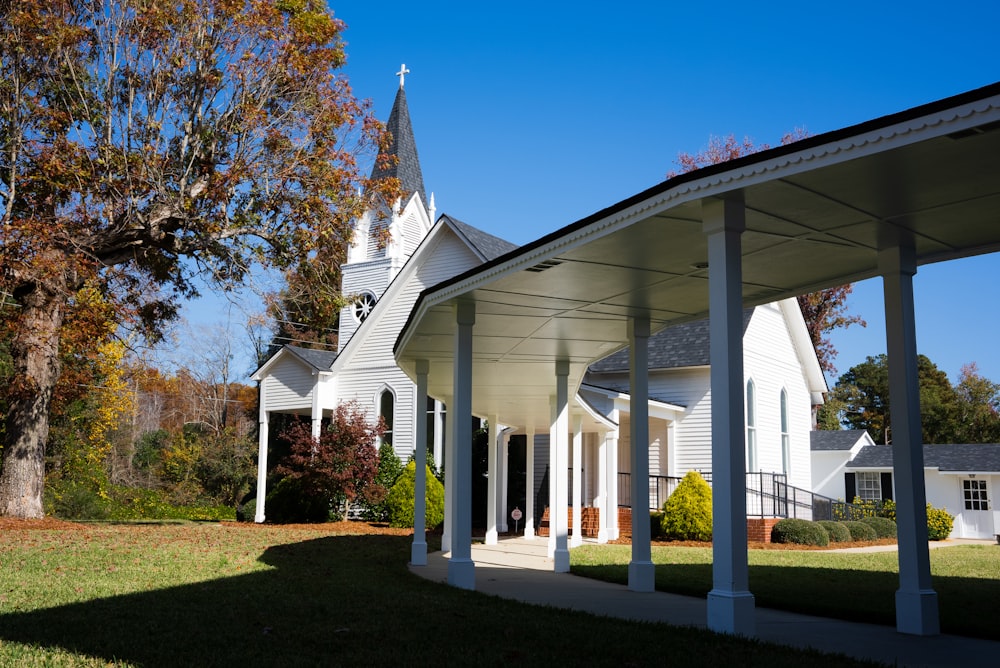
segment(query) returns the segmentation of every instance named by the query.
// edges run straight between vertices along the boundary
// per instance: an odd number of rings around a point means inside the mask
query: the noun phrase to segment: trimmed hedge
[[[868,524],[875,532],[878,539],[889,538],[896,538],[897,534],[897,527],[895,522],[885,517],[865,517],[858,521]]]
[[[867,524],[861,521],[848,521],[843,523],[845,527],[849,530],[852,541],[873,541],[877,539],[877,534],[874,528]]]
[[[388,512],[389,526],[402,528],[413,527],[416,467],[415,461],[410,460],[383,502]],[[444,490],[443,486],[432,473],[429,467],[426,467],[425,520],[425,529],[432,530],[443,522],[444,516]]]
[[[676,540],[685,540],[708,541],[712,539],[712,489],[697,471],[689,471],[663,505],[663,515],[661,525],[662,533],[666,538]]]
[[[851,542],[851,533],[842,522],[826,520],[816,522],[827,531],[830,542]]]
[[[825,546],[829,544],[830,537],[826,529],[818,523],[801,519],[790,518],[781,520],[772,527],[771,540],[775,543],[789,543],[806,545]]]

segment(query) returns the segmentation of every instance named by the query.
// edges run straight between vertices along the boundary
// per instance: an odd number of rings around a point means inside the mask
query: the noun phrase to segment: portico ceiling
[[[626,345],[629,317],[649,317],[653,330],[708,316],[707,238],[703,228],[703,201],[743,198],[747,231],[742,235],[743,305],[755,305],[878,275],[879,250],[912,244],[919,265],[1000,250],[1000,82],[978,90],[680,176],[638,194],[422,293],[396,343],[396,361],[413,379],[416,359],[429,360],[428,392],[437,398],[451,397],[457,302],[474,303],[477,317],[473,331],[473,413],[483,416],[497,415],[503,424],[547,430],[551,420],[549,402],[555,390],[554,367],[557,358],[570,361],[569,388],[577,388],[588,365]]]

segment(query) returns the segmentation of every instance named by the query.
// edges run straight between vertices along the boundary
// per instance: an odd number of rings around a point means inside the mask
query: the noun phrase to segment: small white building
[[[952,538],[993,538],[1000,530],[1000,512],[991,504],[991,497],[1000,481],[1000,444],[923,445],[924,479],[927,502],[937,508],[943,508],[954,517]],[[837,432],[814,432],[812,436],[812,485],[816,492],[836,499],[871,501],[895,499],[892,445],[876,445],[863,429]]]

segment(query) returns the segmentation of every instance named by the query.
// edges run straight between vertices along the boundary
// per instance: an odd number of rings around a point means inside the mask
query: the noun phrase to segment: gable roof
[[[943,472],[1000,472],[1000,444],[941,444],[941,445],[923,445],[924,468],[935,468]],[[849,469],[876,468],[891,468],[893,464],[893,447],[885,445],[874,445],[862,448],[854,458],[845,466]]]
[[[440,222],[450,225],[461,238],[487,261],[492,260],[516,249],[517,245],[483,231],[445,214],[439,217]]]
[[[649,369],[658,370],[709,365],[709,320],[705,319],[669,327],[651,336],[648,341]],[[627,347],[589,366],[589,371],[593,373],[603,373],[629,371],[629,348]],[[742,330],[745,334],[753,313],[754,308],[745,308],[743,312]]]
[[[279,358],[286,356],[290,356],[313,370],[320,372],[328,372],[337,357],[337,352],[326,350],[308,349],[286,344],[263,363],[250,377],[254,380],[261,380],[269,371]]]
[[[827,451],[849,451],[862,439],[868,435],[866,430],[815,430],[810,432],[810,450],[814,452]],[[872,441],[869,436],[868,441]]]
[[[382,168],[377,161],[371,173],[371,179],[394,177],[400,179],[401,187],[405,194],[403,200],[407,201],[414,193],[419,193],[422,202],[427,202],[422,173],[417,152],[416,143],[408,110],[404,89],[401,85],[397,92],[389,118],[386,124],[387,131],[391,133],[392,139],[386,154],[397,158],[394,164]]]

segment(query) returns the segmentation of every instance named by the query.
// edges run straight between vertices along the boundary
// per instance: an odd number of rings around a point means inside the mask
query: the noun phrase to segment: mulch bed
[[[412,535],[412,528],[394,528],[382,523],[358,521],[341,521],[336,522],[309,524],[291,524],[279,525],[227,522],[221,524],[255,530],[265,530],[277,526],[341,535],[388,535],[403,536]],[[76,531],[91,528],[88,524],[65,521],[49,517],[41,519],[21,519],[0,517],[0,531],[17,530],[55,530]],[[883,539],[874,541],[832,543],[826,547],[791,544],[763,543],[748,543],[748,549],[787,550],[824,550],[897,544],[895,539]],[[712,542],[688,541],[661,541],[653,540],[650,545],[657,546],[684,547],[712,547]],[[630,545],[631,541],[628,536],[611,542],[613,544]]]

